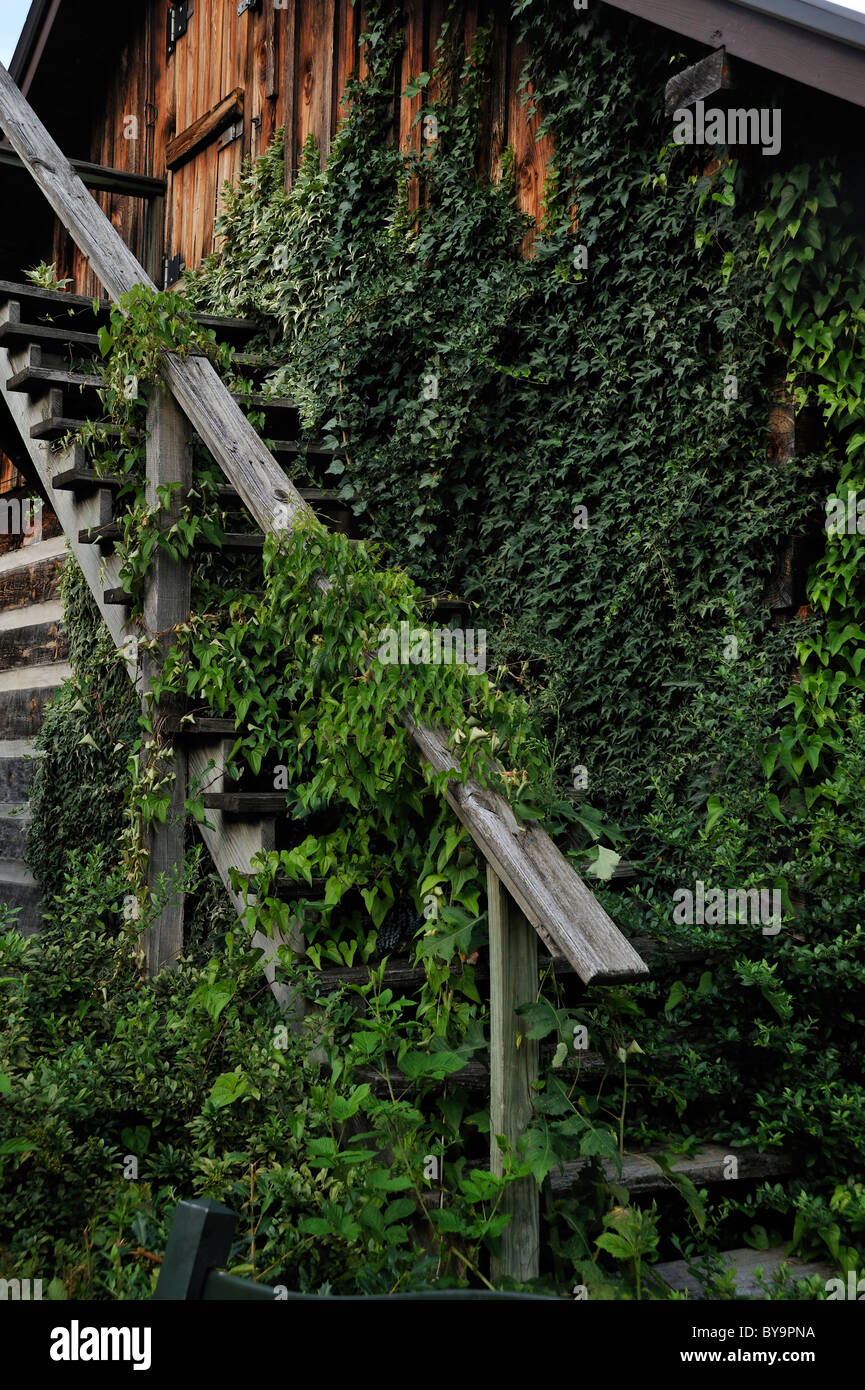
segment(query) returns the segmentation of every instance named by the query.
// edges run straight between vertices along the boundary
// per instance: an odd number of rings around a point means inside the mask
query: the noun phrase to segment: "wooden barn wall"
[[[366,70],[359,40],[363,27],[363,7],[348,0],[289,0],[278,8],[269,0],[238,17],[236,0],[192,0],[187,32],[166,57],[166,0],[145,0],[120,26],[117,63],[107,74],[94,73],[92,160],[109,167],[168,178],[165,206],[111,193],[94,194],[119,232],[154,276],[163,252],[193,267],[213,249],[213,229],[223,182],[236,176],[246,155],[259,156],[280,125],[287,127],[287,180],[289,184],[307,136],[314,135],[325,155],[339,122],[346,79],[354,69]],[[527,112],[520,93],[520,73],[526,55],[515,42],[506,0],[467,0],[462,15],[466,50],[482,21],[494,25],[489,91],[479,134],[479,168],[497,180],[506,146],[513,146],[520,207],[537,219],[551,142],[535,140],[538,117]],[[393,135],[403,147],[419,148],[420,124],[411,128],[423,95],[404,101],[399,94],[411,78],[432,65],[445,11],[445,0],[409,0],[405,7],[405,46],[394,113]],[[237,90],[243,90],[242,137],[226,140],[226,130],[218,131],[197,154],[168,170],[168,144]],[[54,252],[62,274],[71,276],[78,293],[99,293],[98,283],[64,231],[58,228]]]

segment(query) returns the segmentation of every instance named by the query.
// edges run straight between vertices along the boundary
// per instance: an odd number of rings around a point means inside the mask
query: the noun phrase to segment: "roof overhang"
[[[61,4],[61,0],[33,0],[9,66],[10,74],[22,93],[26,96],[38,68]]]
[[[865,106],[865,17],[825,0],[606,0],[609,5],[714,48],[724,47],[728,54],[862,107]]]

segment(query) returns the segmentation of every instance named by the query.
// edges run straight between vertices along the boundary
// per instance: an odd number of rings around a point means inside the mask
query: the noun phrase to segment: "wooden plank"
[[[21,627],[9,630],[0,630],[0,670],[8,670],[22,667],[47,665],[67,658],[69,649],[68,638],[56,622],[41,623],[25,626],[27,613],[23,613]]]
[[[16,609],[36,603],[48,602],[56,596],[58,582],[64,556],[25,564],[0,574],[0,611]]]
[[[405,27],[405,45],[403,50],[399,110],[399,149],[407,157],[420,154],[422,134],[422,122],[414,123],[423,103],[425,91],[421,89],[413,98],[404,98],[402,94],[409,82],[424,70],[424,44],[425,18],[423,5],[417,4],[408,8]],[[411,178],[408,188],[408,209],[413,212],[419,208],[419,182],[417,178]]]
[[[153,391],[148,407],[146,465],[148,506],[159,506],[158,487],[179,484],[171,493],[168,506],[159,509],[159,529],[166,529],[175,522],[183,506],[179,495],[192,484],[191,432],[188,422],[164,385]],[[144,599],[144,625],[147,636],[158,640],[158,651],[144,651],[142,663],[142,700],[144,709],[151,710],[150,688],[173,641],[175,627],[190,618],[191,568],[188,560],[176,560],[157,547],[146,577]],[[185,840],[185,801],[187,793],[186,753],[183,746],[175,743],[168,758],[160,763],[160,776],[174,775],[166,822],[152,826],[147,834],[147,884],[152,896],[159,892],[159,879],[178,883],[182,876]],[[142,935],[148,973],[152,978],[164,968],[175,968],[183,948],[184,894],[176,890]],[[154,718],[182,710],[182,699],[165,697],[152,712]]]
[[[205,809],[220,810],[224,815],[258,817],[262,816],[267,817],[285,813],[287,799],[283,793],[275,792],[240,792],[220,791],[204,793],[203,800]]]
[[[4,810],[7,803],[20,804],[26,799],[38,764],[38,757],[26,756],[7,757],[0,754],[0,802],[4,803]]]
[[[788,1175],[796,1171],[797,1165],[791,1155],[780,1151],[761,1152],[755,1149],[744,1149],[713,1143],[704,1145],[693,1155],[672,1160],[673,1171],[689,1179],[697,1187],[728,1182],[749,1183]],[[675,1185],[650,1153],[623,1155],[621,1177],[614,1160],[601,1159],[601,1168],[609,1182],[619,1182],[634,1196],[674,1190]],[[572,1195],[572,1188],[591,1165],[592,1159],[581,1158],[566,1163],[551,1173],[550,1182],[555,1195],[563,1197]]]
[[[533,88],[531,82],[522,87],[521,75],[528,56],[525,44],[514,45],[511,56],[510,73],[511,88],[509,118],[510,140],[514,150],[514,167],[518,205],[537,223],[540,219],[546,170],[553,151],[551,135],[547,135],[540,142],[536,137],[541,118],[532,98]],[[529,254],[535,233],[530,230],[520,246],[524,254]]]
[[[166,151],[166,162],[169,169],[175,169],[195,155],[229,124],[243,115],[244,93],[242,88],[237,88],[169,142]]]
[[[720,48],[705,58],[674,76],[666,83],[664,112],[666,117],[672,117],[677,110],[690,106],[698,100],[707,98],[722,90],[730,90],[733,85],[732,69],[724,49]]]
[[[11,909],[18,908],[22,910],[16,920],[16,930],[23,936],[38,934],[43,926],[42,911],[42,892],[38,885],[31,879],[23,881],[11,880],[0,880],[0,902]]]
[[[55,685],[33,686],[25,685],[18,689],[0,690],[0,739],[31,737],[37,733],[43,722],[44,707],[53,694],[60,682],[60,672]]]
[[[509,896],[491,864],[487,868],[490,973],[490,1170],[501,1177],[503,1170],[503,1155],[496,1138],[503,1137],[512,1151],[533,1117],[532,1088],[538,1077],[539,1043],[526,1038],[526,1023],[514,1012],[520,1004],[535,1002],[538,986],[537,937],[528,921]],[[540,1275],[540,1227],[539,1188],[532,1177],[510,1184],[504,1191],[500,1210],[511,1217],[501,1236],[500,1256],[491,1259],[493,1277],[507,1275],[523,1283]]]
[[[617,929],[607,913],[546,834],[535,826],[517,823],[505,798],[470,779],[461,782],[459,766],[448,749],[446,734],[415,726],[404,720],[419,750],[436,771],[448,771],[453,779],[448,783],[447,800],[552,954],[569,960],[584,983],[604,983],[642,978],[648,973],[639,955]]]
[[[11,373],[8,362],[8,353],[0,349],[0,385],[8,408],[47,496],[52,496],[52,504],[65,534],[70,548],[82,570],[102,616],[116,645],[125,650],[127,666],[134,681],[138,675],[135,634],[127,628],[124,616],[120,611],[105,606],[102,597],[104,588],[119,583],[119,562],[116,556],[101,558],[94,547],[81,544],[78,539],[78,531],[83,521],[98,524],[101,519],[98,494],[87,502],[77,503],[72,494],[52,491],[52,479],[55,473],[63,472],[75,458],[74,451],[70,454],[53,453],[43,445],[30,438],[30,426],[38,420],[37,407],[20,393],[8,393],[5,382]]]
[[[7,320],[0,324],[0,344],[5,345],[18,342],[60,344],[64,346],[84,348],[95,353],[98,349],[98,338],[96,334],[82,332],[68,328],[41,324],[29,324]]]
[[[803,1261],[789,1255],[786,1246],[778,1246],[763,1250],[741,1248],[720,1252],[720,1258],[732,1275],[737,1298],[753,1301],[767,1298],[765,1288],[772,1286],[773,1276],[783,1263],[787,1266],[790,1279],[797,1280],[818,1277],[824,1284],[838,1273],[837,1266],[829,1261]],[[700,1300],[706,1297],[703,1285],[688,1267],[693,1261],[678,1260],[661,1262],[651,1267],[652,1275],[660,1279],[670,1288],[686,1294],[689,1300]],[[758,1268],[763,1271],[762,1287],[755,1274]]]
[[[833,38],[746,8],[732,0],[608,0],[613,7],[715,48],[723,45],[729,54],[833,95],[859,106],[865,106],[865,52]]]
[[[108,475],[100,476],[91,469],[77,465],[56,474],[52,479],[52,489],[70,491],[79,497],[103,490],[113,493],[117,493],[124,484],[121,478]]]
[[[29,819],[27,802],[17,804],[11,801],[0,807],[0,859],[8,859],[23,860],[26,852],[26,836]]]
[[[45,367],[25,367],[7,381],[7,389],[11,391],[25,391],[32,395],[36,395],[40,387],[49,386],[96,390],[103,388],[105,384],[104,379],[98,375],[70,371],[59,368]]]
[[[76,159],[68,161],[87,188],[106,191],[133,198],[149,199],[164,196],[166,187],[165,180],[85,161]],[[4,142],[0,142],[0,167],[25,168],[24,163],[14,149]]]
[[[285,113],[285,191],[290,192],[297,169],[298,154],[297,145],[297,0],[288,0],[284,24],[285,36],[284,67]]]
[[[264,39],[265,51],[265,96],[267,100],[274,100],[279,94],[278,44],[278,30],[279,20],[284,11],[276,8],[275,4],[270,3],[265,6],[265,35]]]
[[[421,752],[438,768],[451,774],[447,798],[551,951],[566,956],[585,982],[641,978],[647,974],[646,966],[543,831],[519,828],[505,799],[488,792],[463,774],[438,733],[408,724],[410,735]],[[283,534],[302,518],[314,523],[314,514],[275,462],[207,359],[196,355],[182,360],[165,352],[161,371],[175,398],[265,533]],[[46,130],[0,66],[0,121],[38,184],[91,261],[105,287],[115,299],[137,283],[151,284],[139,264],[106,222]],[[102,606],[102,585],[96,597],[111,628],[117,628],[116,611]],[[7,401],[23,400],[6,394]]]
[[[487,170],[491,182],[499,182],[502,174],[502,159],[508,143],[508,115],[509,65],[510,47],[508,13],[501,4],[496,4],[493,25],[489,88],[489,93],[482,122],[481,167]]]

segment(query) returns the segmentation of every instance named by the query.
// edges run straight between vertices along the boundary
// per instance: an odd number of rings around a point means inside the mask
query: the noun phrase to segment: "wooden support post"
[[[152,506],[158,502],[158,486],[177,484],[159,518],[160,529],[168,527],[179,513],[192,479],[191,450],[191,428],[165,386],[156,386],[147,413],[147,502]],[[175,561],[164,551],[157,548],[147,578],[144,603],[145,635],[159,638],[159,652],[143,652],[143,702],[147,702],[151,684],[173,639],[172,628],[189,618],[191,577],[189,561]],[[159,771],[173,772],[174,778],[166,821],[151,828],[148,837],[148,889],[157,893],[161,874],[167,880],[183,871],[185,828],[184,806],[187,786],[186,751],[177,744],[169,762],[162,763]],[[183,948],[183,893],[175,892],[146,931],[144,945],[148,975],[154,976],[166,966],[175,966]],[[183,713],[173,702],[163,701],[151,715]]]
[[[495,1136],[500,1133],[514,1148],[532,1115],[532,1086],[538,1075],[538,1043],[525,1038],[525,1024],[515,1012],[517,1005],[535,1001],[538,980],[537,935],[490,865],[487,870],[489,921],[491,1048],[490,1134],[491,1138],[491,1172],[501,1175],[504,1163]],[[501,1257],[492,1262],[493,1275],[508,1275],[523,1283],[539,1275],[539,1192],[534,1178],[524,1179],[507,1187],[501,1210],[512,1216],[501,1237]]]

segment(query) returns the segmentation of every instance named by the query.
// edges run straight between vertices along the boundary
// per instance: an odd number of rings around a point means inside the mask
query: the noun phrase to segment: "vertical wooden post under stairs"
[[[166,529],[176,520],[192,481],[191,426],[165,386],[156,386],[148,408],[146,462],[148,506],[159,504],[158,487],[175,484],[159,517],[159,529]],[[189,618],[191,599],[191,567],[188,560],[174,561],[164,550],[156,548],[147,577],[144,600],[145,638],[158,638],[160,651],[142,651],[142,701],[147,705],[149,689],[173,640],[173,627]],[[152,826],[147,837],[147,888],[153,893],[160,893],[160,875],[168,882],[182,873],[185,838],[184,806],[187,793],[187,755],[182,740],[174,740],[171,758],[160,763],[160,776],[174,773],[166,821]],[[162,968],[175,966],[183,948],[184,893],[177,889],[145,932],[143,943],[148,975],[155,976]],[[181,713],[174,702],[164,701],[150,711],[156,727],[160,716]]]
[[[537,934],[506,889],[490,863],[487,867],[490,969],[490,1163],[493,1174],[502,1175],[503,1157],[495,1137],[500,1133],[514,1150],[532,1115],[532,1087],[538,1076],[539,1043],[526,1039],[524,1021],[514,1012],[518,1005],[535,1001],[538,985]],[[500,1211],[509,1213],[511,1218],[501,1237],[500,1258],[492,1261],[493,1277],[506,1274],[523,1283],[539,1275],[540,1228],[539,1223],[539,1192],[534,1178],[530,1177],[507,1186]]]

